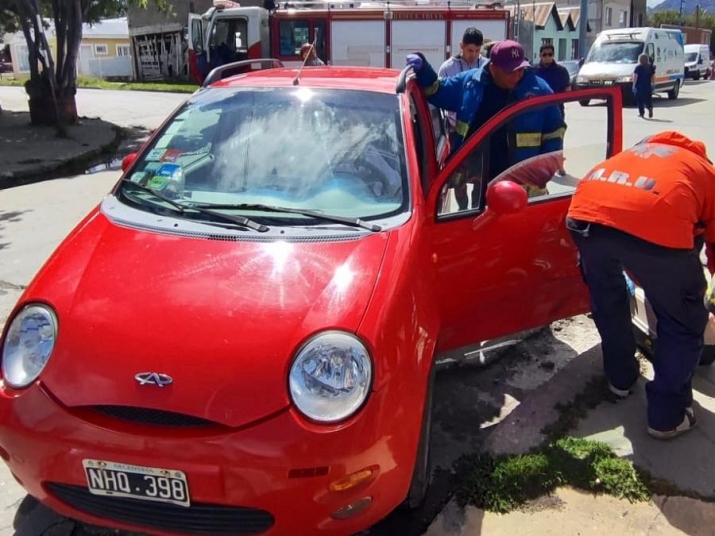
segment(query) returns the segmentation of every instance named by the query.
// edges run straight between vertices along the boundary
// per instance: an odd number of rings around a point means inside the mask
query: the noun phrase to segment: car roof
[[[362,67],[327,67],[305,67],[301,70],[297,85],[306,87],[369,91],[381,93],[395,93],[396,84],[400,71],[396,69]],[[240,74],[223,79],[211,85],[210,88],[227,87],[289,87],[294,86],[294,81],[299,72],[299,68],[272,68]]]

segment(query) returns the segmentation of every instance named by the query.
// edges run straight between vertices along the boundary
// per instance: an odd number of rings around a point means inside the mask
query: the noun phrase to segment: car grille
[[[221,426],[219,423],[192,416],[160,410],[136,407],[118,406],[100,405],[89,408],[102,414],[124,421],[146,425],[168,427],[210,427]]]
[[[260,534],[271,528],[275,521],[271,514],[263,510],[237,506],[228,506],[196,503],[187,508],[171,504],[114,497],[106,497],[91,494],[87,489],[82,487],[50,482],[46,484],[47,490],[59,500],[80,511],[105,519],[137,526],[163,530],[186,534],[215,535],[251,535]]]

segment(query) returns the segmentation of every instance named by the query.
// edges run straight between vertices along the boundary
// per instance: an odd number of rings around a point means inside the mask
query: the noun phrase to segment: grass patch
[[[481,453],[472,458],[464,483],[457,496],[462,505],[471,504],[485,510],[501,513],[509,512],[536,498],[553,491],[559,486],[568,486],[596,493],[604,493],[634,502],[651,500],[650,481],[647,475],[638,471],[629,461],[619,458],[607,444],[567,436],[547,443],[527,454],[512,456]]]
[[[184,93],[192,93],[200,87],[196,84],[167,82],[114,82],[92,77],[78,77],[77,82],[77,87],[103,89],[126,90],[150,91]],[[23,86],[25,82],[26,78],[12,78],[4,77],[0,79],[0,86]]]

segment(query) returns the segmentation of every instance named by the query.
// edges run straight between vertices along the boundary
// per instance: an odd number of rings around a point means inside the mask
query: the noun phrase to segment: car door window
[[[549,142],[552,132],[524,132],[524,127],[519,125],[532,124],[545,109],[529,109],[513,117],[505,123],[507,150],[503,149],[503,141],[492,144],[496,134],[489,135],[465,156],[443,188],[441,201],[438,206],[438,216],[451,218],[483,211],[486,207],[486,190],[489,184],[496,180],[512,180],[522,185],[527,192],[531,203],[571,194],[580,180],[593,166],[606,158],[608,149],[608,106],[580,107],[577,102],[565,103],[565,119],[566,127],[563,137],[563,149],[553,150],[556,146]],[[470,202],[466,208],[463,200],[465,194]]]

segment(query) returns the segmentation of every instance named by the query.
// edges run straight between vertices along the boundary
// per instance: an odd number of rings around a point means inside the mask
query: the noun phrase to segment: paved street
[[[510,349],[498,365],[487,369],[464,369],[442,372],[438,379],[433,440],[435,473],[434,486],[420,522],[395,515],[370,531],[370,536],[404,535],[418,535],[425,522],[438,514],[448,491],[450,476],[448,471],[454,461],[483,444],[492,430],[528,395],[538,389],[576,357],[593,348],[599,342],[591,322],[583,317],[558,324],[557,328]],[[112,171],[66,178],[0,191],[0,327],[22,291],[45,260],[69,231],[109,190],[119,177],[119,172]],[[625,147],[659,130],[675,129],[702,140],[715,152],[715,82],[687,82],[677,101],[657,98],[655,102],[655,119],[649,120],[639,119],[634,108],[624,109],[624,143]],[[77,98],[79,114],[88,117],[98,117],[125,127],[156,128],[169,112],[186,99],[188,95],[80,89]],[[13,528],[13,520],[24,494],[4,466],[0,463],[0,536],[12,535],[41,536],[31,527],[41,525],[44,519],[38,514],[22,527]],[[597,104],[586,108],[575,105],[567,106],[567,120],[570,126],[566,142],[576,147],[593,142],[593,131],[605,115],[602,107]],[[0,87],[0,100],[4,109],[19,110],[26,109],[24,91],[20,88]]]

